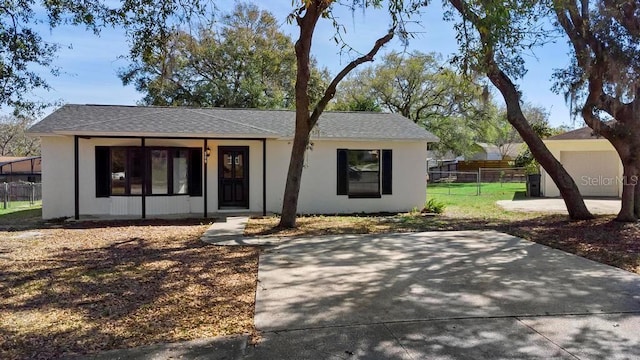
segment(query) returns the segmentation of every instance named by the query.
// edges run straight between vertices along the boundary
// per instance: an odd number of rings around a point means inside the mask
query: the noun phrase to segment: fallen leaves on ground
[[[67,225],[63,228],[33,229],[26,231],[0,232],[0,352],[1,359],[34,359],[57,358],[64,355],[93,353],[111,349],[132,347],[162,342],[174,342],[223,335],[252,332],[258,253],[256,249],[245,247],[218,247],[202,243],[199,238],[209,225],[184,221],[162,221],[98,223],[83,223]]]

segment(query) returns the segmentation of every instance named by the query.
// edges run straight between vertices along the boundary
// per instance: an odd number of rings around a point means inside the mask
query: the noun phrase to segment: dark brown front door
[[[249,147],[219,147],[218,152],[219,156],[218,160],[219,168],[219,208],[249,208],[249,161],[248,157]]]

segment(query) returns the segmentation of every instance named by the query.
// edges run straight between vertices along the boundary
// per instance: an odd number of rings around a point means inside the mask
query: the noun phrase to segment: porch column
[[[79,221],[79,213],[80,215],[79,208],[79,136],[74,134],[74,219]]]
[[[142,176],[141,206],[141,215],[142,219],[146,219],[146,195],[147,173],[148,168],[146,161],[147,156],[146,155],[146,149],[145,138],[141,136],[141,149],[142,157],[143,171],[141,172]]]
[[[208,140],[206,137],[204,140],[203,155],[204,161],[203,165],[204,169],[203,179],[204,183],[203,195],[204,205],[204,218],[207,218],[208,214],[208,189],[207,184],[208,162],[208,156],[207,152],[208,144]]]
[[[266,184],[267,178],[266,171],[267,173],[266,164],[266,138],[263,138],[262,141],[263,163],[263,194],[262,198],[263,208],[263,216],[266,216],[266,196],[267,188]]]

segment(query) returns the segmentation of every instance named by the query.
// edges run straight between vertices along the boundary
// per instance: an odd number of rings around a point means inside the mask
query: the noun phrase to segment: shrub
[[[436,200],[434,197],[426,202],[424,209],[421,211],[424,213],[434,213],[439,214],[443,213],[446,207],[446,205],[444,202]]]

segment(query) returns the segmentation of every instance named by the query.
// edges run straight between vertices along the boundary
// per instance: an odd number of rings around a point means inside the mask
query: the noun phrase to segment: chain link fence
[[[428,171],[427,194],[458,195],[467,195],[471,196],[490,195],[505,190],[513,190],[517,191],[526,189],[526,175],[525,168],[480,168],[476,171]]]
[[[20,182],[14,182],[8,183],[0,183],[0,206],[4,209],[19,207],[36,205],[42,201],[42,183]]]

